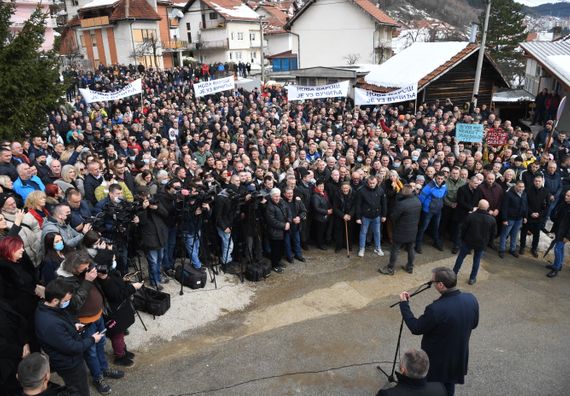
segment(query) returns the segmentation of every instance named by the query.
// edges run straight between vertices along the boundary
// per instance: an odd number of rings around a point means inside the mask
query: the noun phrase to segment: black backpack
[[[271,272],[271,266],[270,262],[263,260],[254,262],[248,264],[245,273],[245,278],[250,281],[257,282],[270,276]]]

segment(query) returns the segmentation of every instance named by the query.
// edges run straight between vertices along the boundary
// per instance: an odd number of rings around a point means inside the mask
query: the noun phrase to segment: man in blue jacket
[[[444,198],[447,192],[447,186],[445,183],[445,177],[443,173],[439,172],[432,181],[431,181],[424,187],[420,193],[419,198],[422,204],[422,219],[417,234],[416,239],[415,250],[418,254],[422,254],[422,245],[424,233],[433,222],[433,233],[434,245],[438,250],[443,251],[443,244],[441,241],[439,234],[439,224],[440,224]]]
[[[405,291],[400,294],[400,310],[406,325],[414,335],[423,335],[421,347],[428,355],[430,363],[429,371],[426,378],[430,382],[443,382],[447,390],[448,396],[453,396],[455,392],[455,384],[463,384],[468,370],[469,342],[471,331],[477,327],[479,319],[479,307],[476,299],[471,293],[463,293],[456,288],[457,280],[456,274],[450,269],[445,267],[437,267],[432,270],[431,284],[441,294],[440,298],[427,306],[423,315],[418,318],[414,317],[409,305],[409,293]]]
[[[66,385],[76,387],[82,396],[89,396],[89,389],[84,361],[84,352],[101,340],[105,336],[98,332],[89,337],[83,337],[81,334],[83,326],[74,320],[66,310],[72,298],[73,286],[61,279],[56,279],[48,284],[45,290],[45,301],[39,303],[35,317],[36,333],[42,348],[49,356],[52,369],[63,379]]]

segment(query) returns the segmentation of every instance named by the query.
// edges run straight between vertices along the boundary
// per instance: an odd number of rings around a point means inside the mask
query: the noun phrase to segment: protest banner
[[[321,86],[301,86],[291,85],[287,86],[288,96],[288,101],[297,100],[303,100],[336,97],[344,97],[348,96],[349,80]]]
[[[492,128],[488,130],[486,137],[486,141],[487,145],[492,146],[500,146],[506,144],[508,139],[508,132],[505,131],[501,128]]]
[[[207,95],[225,91],[228,90],[235,90],[235,85],[234,76],[224,78],[197,83],[194,84],[194,91],[196,97],[201,97]]]
[[[136,80],[117,91],[111,92],[103,92],[93,91],[89,89],[85,89],[79,88],[80,92],[85,99],[87,103],[108,101],[112,101],[123,98],[142,93],[142,82],[141,78]]]
[[[355,88],[355,105],[376,105],[396,103],[406,101],[415,100],[417,97],[417,83],[386,93],[381,93],[359,88]]]
[[[483,138],[483,129],[484,129],[482,124],[473,124],[457,123],[455,133],[456,134],[455,139],[458,142],[481,143]]]

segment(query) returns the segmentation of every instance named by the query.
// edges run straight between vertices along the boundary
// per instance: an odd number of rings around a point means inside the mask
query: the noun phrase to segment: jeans
[[[293,258],[293,256],[302,257],[300,237],[300,232],[298,228],[296,230],[285,232],[284,239],[286,258]]]
[[[91,374],[95,381],[103,376],[103,371],[108,370],[108,363],[105,354],[105,348],[106,338],[102,337],[99,342],[93,345],[84,352],[84,358]],[[105,328],[105,323],[102,316],[97,320],[86,327],[84,338],[90,337],[97,332],[102,332]]]
[[[165,250],[165,247],[160,249],[152,250],[147,251],[146,256],[148,264],[149,277],[152,285],[156,286],[160,284],[161,278],[160,267],[160,263],[162,262]]]
[[[222,228],[217,228],[217,232],[222,242],[221,257],[222,265],[226,265],[233,261],[232,255],[233,249],[233,242],[231,237],[231,233],[226,233]]]
[[[422,214],[422,219],[417,233],[416,240],[416,248],[421,248],[424,234],[433,221],[433,235],[434,243],[438,246],[442,245],[439,234],[439,227],[441,219],[441,210],[435,213],[429,212],[428,213],[424,212]]]
[[[184,241],[185,245],[187,254],[191,259],[192,265],[197,269],[202,267],[202,264],[199,258],[200,248],[200,232],[194,234],[185,234]]]
[[[473,264],[471,272],[469,279],[475,280],[480,266],[480,262],[483,255],[484,248],[479,249],[474,249],[473,258]],[[461,246],[459,253],[454,266],[453,270],[457,275],[462,265],[465,258],[471,249],[467,244],[463,243]]]
[[[407,268],[413,268],[414,261],[415,257],[415,252],[413,247],[413,243],[399,243],[393,242],[391,246],[389,263],[388,266],[389,268],[393,269],[397,261],[400,249],[403,247],[406,249],[408,255],[407,262]]]
[[[381,221],[380,216],[373,218],[361,217],[361,223],[362,221],[359,237],[359,249],[365,249],[366,243],[366,237],[368,232],[368,228],[371,227],[372,229],[374,239],[375,249],[381,249]]]
[[[558,241],[555,243],[554,250],[555,258],[552,266],[555,270],[560,271],[562,268],[562,266],[564,258],[564,245],[565,245],[564,241]]]
[[[168,241],[165,250],[163,259],[161,263],[162,269],[165,270],[174,269],[175,261],[175,251],[176,245],[177,231],[176,227],[168,228]]]
[[[513,252],[516,250],[517,235],[521,227],[523,219],[519,220],[508,220],[508,224],[503,227],[500,238],[500,246],[499,251],[504,252],[506,248],[506,240],[509,235],[510,237],[510,251]]]
[[[124,275],[128,273],[128,245],[126,243],[122,244],[116,245],[115,250],[116,259],[117,263],[117,267],[121,274]]]

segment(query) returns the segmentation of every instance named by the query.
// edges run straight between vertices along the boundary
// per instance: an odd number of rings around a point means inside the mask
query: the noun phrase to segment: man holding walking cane
[[[441,295],[439,299],[427,306],[423,315],[416,319],[409,306],[410,294],[405,291],[400,294],[400,310],[406,325],[414,335],[423,335],[421,347],[429,356],[430,364],[427,380],[431,382],[443,382],[447,390],[448,396],[453,396],[455,392],[455,384],[464,384],[464,378],[468,370],[469,342],[471,331],[477,327],[479,319],[479,307],[476,299],[471,293],[463,293],[456,288],[457,280],[456,274],[450,269],[445,267],[437,267],[432,270],[431,283]]]
[[[335,247],[335,253],[340,252],[345,244],[348,256],[350,253],[350,245],[349,238],[352,232],[352,221],[354,217],[355,209],[355,204],[354,195],[349,182],[343,182],[332,198],[334,219]]]

